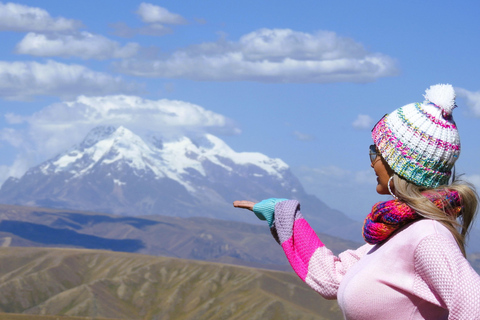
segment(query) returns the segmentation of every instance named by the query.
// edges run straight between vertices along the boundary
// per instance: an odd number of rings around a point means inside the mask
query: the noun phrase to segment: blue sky
[[[375,194],[375,178],[368,160],[367,147],[371,143],[370,128],[382,115],[408,103],[422,101],[425,89],[436,83],[451,83],[457,90],[457,109],[453,112],[462,138],[462,153],[456,170],[480,188],[480,93],[478,53],[480,49],[480,4],[475,1],[278,1],[125,1],[45,1],[0,2],[0,184],[9,176],[20,176],[30,167],[53,156],[79,141],[89,129],[100,124],[118,124],[124,121],[139,129],[158,130],[167,135],[208,131],[217,135],[237,151],[254,151],[285,160],[309,192],[356,219],[363,219],[373,203],[386,198]],[[106,111],[112,95],[136,95],[140,101],[174,106],[178,112],[174,120],[159,106],[156,116],[140,115],[139,106],[127,105],[113,116]]]

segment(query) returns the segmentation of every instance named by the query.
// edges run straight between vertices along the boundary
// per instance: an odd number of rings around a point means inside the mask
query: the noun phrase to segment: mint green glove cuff
[[[275,205],[279,202],[280,202],[284,201],[289,199],[277,198],[269,198],[271,199],[266,199],[254,205],[253,210],[253,211],[257,217],[261,220],[267,220],[269,227],[272,227],[274,219],[274,217]]]

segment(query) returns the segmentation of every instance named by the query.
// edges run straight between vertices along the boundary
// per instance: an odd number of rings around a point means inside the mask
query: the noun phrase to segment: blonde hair
[[[478,202],[478,196],[473,185],[463,181],[455,180],[449,185],[445,185],[434,188],[421,187],[400,177],[394,173],[393,178],[394,188],[393,192],[398,199],[406,203],[420,215],[425,218],[435,220],[439,222],[443,225],[451,232],[464,256],[466,256],[465,245],[467,236],[476,214]],[[437,193],[441,190],[450,190],[458,192],[462,201],[463,209],[459,217],[452,213],[452,209],[446,202],[443,210],[439,208],[435,205],[426,197],[421,193]]]

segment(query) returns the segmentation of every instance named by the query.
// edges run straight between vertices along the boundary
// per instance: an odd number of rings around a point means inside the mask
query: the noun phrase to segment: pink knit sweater
[[[375,245],[366,244],[356,250],[348,250],[336,256],[326,248],[300,213],[298,201],[289,200],[276,203],[272,233],[283,248],[290,263],[298,276],[321,295],[328,299],[337,299],[346,320],[445,319],[480,319],[480,278],[463,256],[450,232],[438,222],[431,220],[420,220],[408,225],[393,235],[385,242]]]

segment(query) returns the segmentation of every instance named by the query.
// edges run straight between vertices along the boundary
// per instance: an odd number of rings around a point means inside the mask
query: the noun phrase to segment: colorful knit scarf
[[[410,222],[423,218],[404,202],[395,199],[389,201],[376,203],[367,217],[364,222],[363,235],[366,242],[370,244],[376,244],[388,238],[392,233]],[[434,193],[426,192],[423,195],[431,201],[435,205],[449,215],[460,216],[463,208],[460,196],[457,191],[442,190]]]

